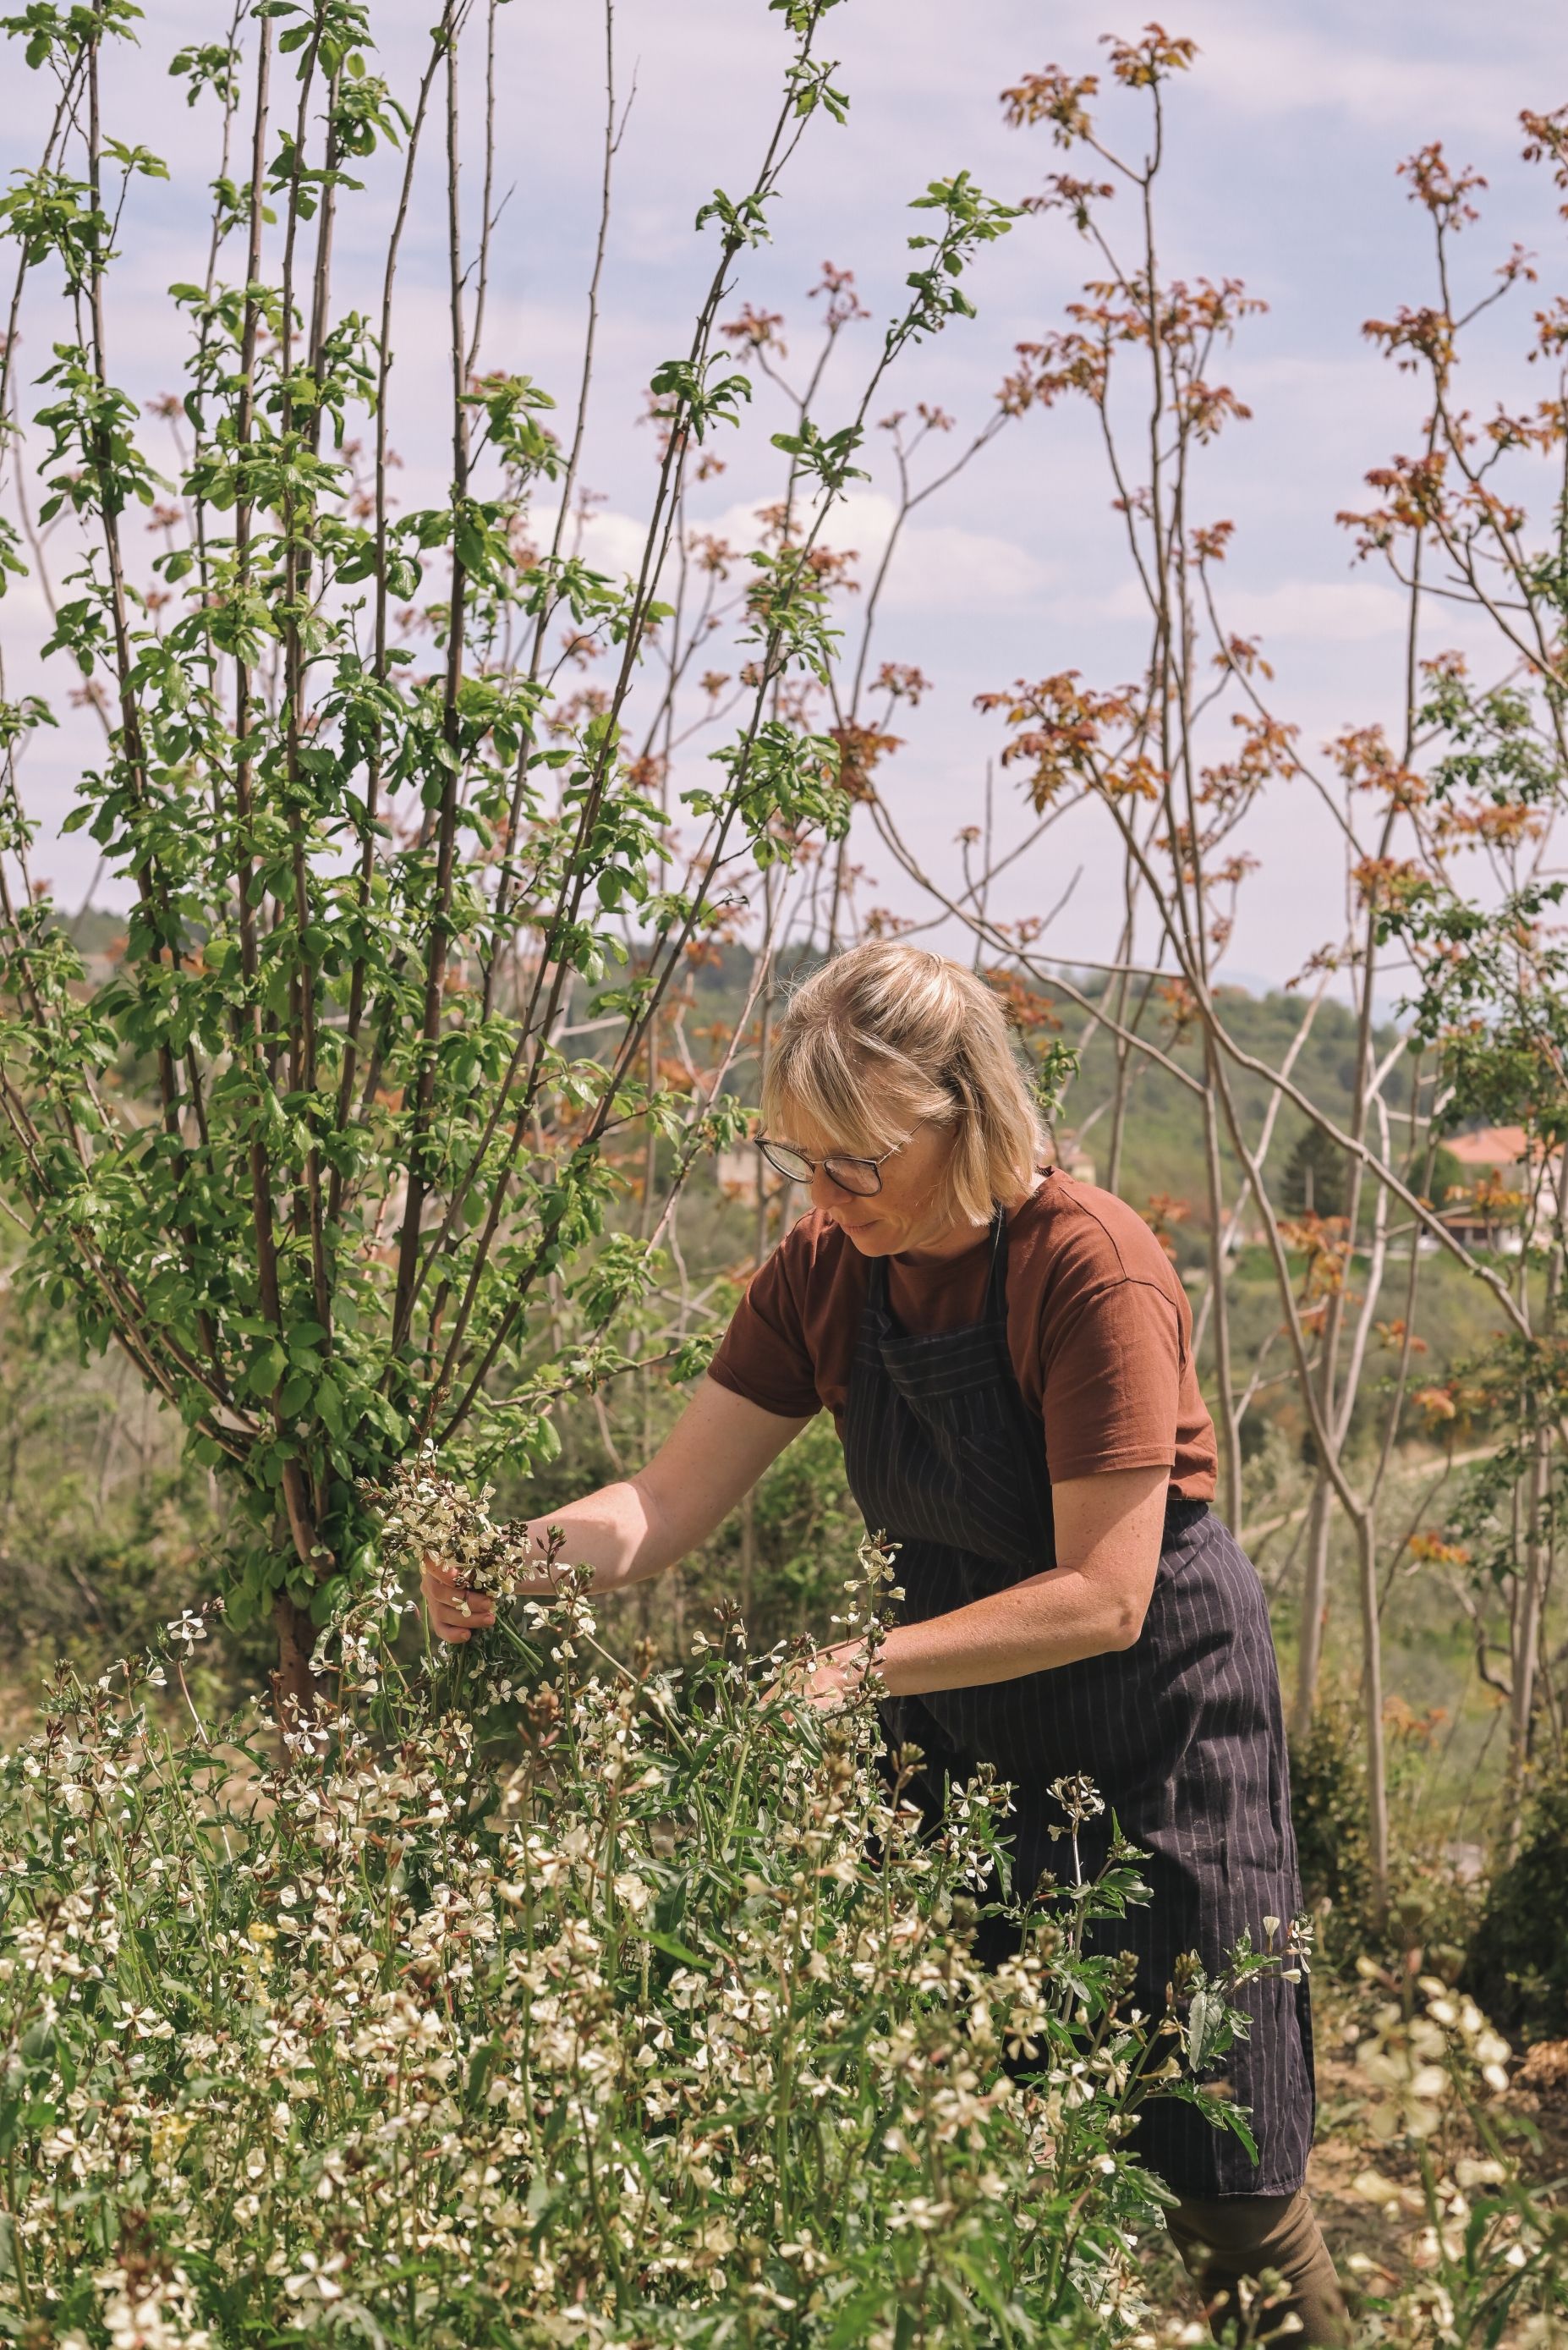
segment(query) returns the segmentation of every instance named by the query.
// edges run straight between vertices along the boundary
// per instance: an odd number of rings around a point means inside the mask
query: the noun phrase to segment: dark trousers
[[[1334,2269],[1304,2189],[1292,2196],[1186,2199],[1166,2212],[1168,2229],[1204,2302],[1205,2313],[1215,2338],[1223,2342],[1227,2326],[1233,2326],[1239,2342],[1267,2342],[1276,2337],[1292,2346],[1329,2345],[1329,2350],[1343,2350],[1351,2341],[1349,2321]],[[1277,2271],[1286,2283],[1283,2297],[1268,2296],[1257,2282],[1263,2270]],[[1279,2334],[1286,2315],[1294,2315],[1300,2329]]]

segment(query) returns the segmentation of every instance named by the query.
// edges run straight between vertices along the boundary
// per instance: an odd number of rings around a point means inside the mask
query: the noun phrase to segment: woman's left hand
[[[826,1714],[835,1713],[852,1702],[860,1690],[867,1669],[867,1644],[863,1638],[853,1638],[819,1652],[808,1670],[799,1694],[815,1711]],[[782,1696],[794,1697],[794,1689],[781,1680],[765,1691],[764,1702]]]

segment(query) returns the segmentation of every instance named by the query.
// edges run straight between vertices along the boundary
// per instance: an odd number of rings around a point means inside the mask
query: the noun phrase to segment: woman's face
[[[882,1190],[868,1196],[849,1193],[835,1183],[820,1163],[825,1156],[845,1149],[840,1140],[815,1128],[796,1114],[785,1121],[788,1130],[779,1135],[817,1162],[810,1186],[811,1205],[844,1230],[862,1255],[879,1256],[912,1251],[945,1254],[971,1244],[977,1234],[974,1226],[956,1223],[940,1205],[940,1187],[952,1145],[952,1130],[929,1122],[916,1126],[902,1147],[881,1163]]]

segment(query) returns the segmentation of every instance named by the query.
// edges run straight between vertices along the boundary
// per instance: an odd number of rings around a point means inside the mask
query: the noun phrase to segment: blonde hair
[[[779,1022],[763,1083],[763,1125],[780,1140],[797,1140],[788,1122],[797,1117],[846,1152],[875,1158],[898,1143],[917,1121],[929,1121],[952,1131],[943,1207],[959,1220],[988,1222],[997,1202],[1012,1205],[1027,1193],[1045,1147],[1042,1122],[999,996],[971,972],[929,950],[884,940],[846,951],[826,962],[794,990]]]

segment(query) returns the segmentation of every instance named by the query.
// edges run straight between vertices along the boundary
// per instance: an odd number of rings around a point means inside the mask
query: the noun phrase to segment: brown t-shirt
[[[1110,1471],[1169,1465],[1173,1489],[1190,1499],[1214,1497],[1217,1444],[1191,1358],[1191,1310],[1170,1261],[1140,1216],[1115,1195],[1053,1170],[1008,1216],[1007,1336],[1012,1366],[1027,1408],[1043,1417],[1049,1474],[1054,1483]],[[842,1232],[814,1211],[794,1225],[753,1278],[712,1362],[710,1375],[722,1386],[774,1414],[805,1419],[823,1407],[842,1419],[867,1288],[867,1263]],[[971,1249],[939,1263],[915,1263],[897,1254],[888,1259],[888,1298],[894,1318],[913,1336],[972,1325],[983,1315],[990,1257],[989,1237],[981,1233]]]

